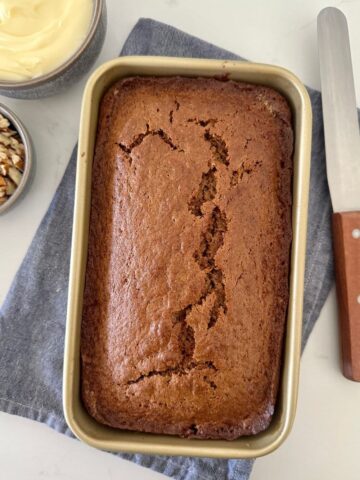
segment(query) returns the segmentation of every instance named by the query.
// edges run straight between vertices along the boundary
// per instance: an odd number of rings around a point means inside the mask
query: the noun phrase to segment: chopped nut
[[[15,165],[17,169],[18,169],[22,172],[23,172],[25,167],[25,163],[24,160],[21,159],[16,165]]]
[[[6,197],[6,187],[0,187],[0,198],[4,197],[5,195]]]
[[[14,166],[18,169],[22,171],[24,168],[24,160],[17,154],[12,154],[11,156],[11,160]]]
[[[0,141],[3,145],[7,146],[10,145],[11,142],[9,138],[7,137],[2,133],[0,133]]]
[[[14,167],[10,167],[9,170],[8,175],[13,182],[18,186],[20,184],[22,177],[22,173]]]
[[[6,181],[4,177],[0,175],[0,188],[5,186],[6,188]]]
[[[10,123],[8,119],[4,117],[0,114],[0,129],[7,129],[10,125]]]
[[[6,189],[6,194],[9,196],[13,194],[16,188],[16,186],[10,179],[6,179],[7,186]]]
[[[19,145],[19,142],[17,138],[15,137],[11,137],[10,141],[12,145],[12,146],[16,147],[15,146]]]
[[[9,165],[7,164],[0,164],[0,175],[5,176],[7,176],[8,175]]]
[[[8,137],[13,137],[13,136],[18,134],[16,133],[18,132],[10,130],[6,130],[1,132],[4,136],[10,138]]]
[[[4,197],[1,198],[0,196],[0,205],[4,204],[7,200],[8,199],[6,196]]]
[[[20,143],[12,142],[11,146],[14,151],[18,154],[24,156],[25,154],[25,150],[24,145]]]

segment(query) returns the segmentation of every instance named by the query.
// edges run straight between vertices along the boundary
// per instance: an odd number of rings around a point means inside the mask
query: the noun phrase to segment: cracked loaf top
[[[187,437],[232,439],[261,431],[269,425],[277,395],[284,329],[288,300],[289,257],[291,238],[291,188],[293,137],[289,107],[281,95],[268,87],[204,78],[137,78],[119,81],[105,95],[101,104],[93,170],[89,244],[82,326],[82,396],[88,412],[100,422],[115,427],[148,432],[174,434]]]

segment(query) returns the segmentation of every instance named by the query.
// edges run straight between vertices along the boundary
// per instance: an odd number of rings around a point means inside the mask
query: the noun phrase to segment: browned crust
[[[93,171],[89,248],[84,299],[81,346],[82,368],[82,398],[89,413],[100,422],[118,428],[191,437],[232,439],[264,430],[270,423],[277,396],[284,329],[288,300],[289,256],[291,240],[291,190],[293,135],[290,110],[286,101],[278,92],[266,87],[213,79],[165,78],[147,78],[135,77],[118,82],[106,93],[101,104]]]

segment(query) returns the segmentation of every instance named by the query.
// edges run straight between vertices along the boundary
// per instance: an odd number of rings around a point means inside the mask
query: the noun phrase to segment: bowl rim
[[[86,36],[82,43],[80,45],[68,59],[57,67],[46,74],[24,81],[19,82],[3,81],[0,80],[0,89],[17,90],[30,89],[44,84],[58,77],[70,68],[73,64],[83,53],[87,49],[95,34],[99,23],[102,17],[103,8],[105,0],[93,0],[94,6],[90,27]]]
[[[21,181],[14,192],[4,204],[0,206],[0,215],[6,211],[16,202],[23,192],[25,187],[29,180],[31,171],[33,166],[33,151],[31,139],[29,134],[27,130],[22,122],[16,114],[4,104],[0,103],[0,112],[3,116],[9,120],[12,126],[18,133],[23,143],[25,150],[25,165]]]

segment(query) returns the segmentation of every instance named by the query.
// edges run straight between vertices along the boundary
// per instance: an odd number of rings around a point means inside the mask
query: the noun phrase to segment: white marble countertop
[[[197,36],[255,61],[278,64],[290,69],[307,84],[315,88],[320,87],[316,37],[316,16],[321,8],[331,5],[341,8],[348,17],[358,101],[360,105],[360,0],[333,1],[317,0],[222,0],[152,0],[107,0],[109,12],[109,25],[105,46],[97,64],[116,56],[131,29],[139,17],[149,17],[166,22]],[[256,461],[251,479],[303,480],[336,479],[358,480],[359,476],[358,457],[360,450],[360,385],[344,379],[340,373],[335,293],[331,292],[303,355],[297,417],[290,437],[278,451]],[[34,141],[37,155],[37,170],[35,180],[25,200],[10,212],[0,218],[0,251],[4,252],[1,257],[0,282],[0,304],[3,299],[61,178],[77,138],[80,103],[84,81],[63,94],[39,101],[0,100],[15,110],[28,127]],[[165,477],[65,437],[36,422],[0,413],[0,464],[1,478],[8,480],[24,478],[31,480],[40,478],[57,480],[64,479],[159,479]]]

